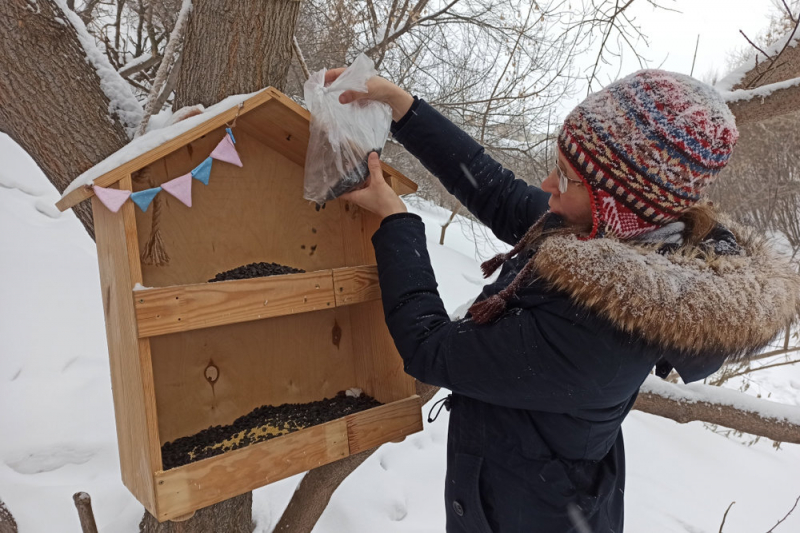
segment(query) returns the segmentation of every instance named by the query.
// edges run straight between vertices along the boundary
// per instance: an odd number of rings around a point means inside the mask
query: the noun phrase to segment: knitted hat
[[[702,192],[726,164],[738,137],[734,117],[715,89],[684,75],[657,70],[642,70],[618,81],[591,95],[568,115],[558,138],[559,147],[573,169],[590,191],[592,226],[588,239],[611,235],[623,239],[649,232],[676,219],[699,200]],[[508,301],[533,273],[532,257],[506,288],[487,299],[473,304],[469,310],[476,323],[487,323],[503,312]],[[507,260],[523,252],[561,220],[549,213],[530,229],[509,252],[495,256],[481,265],[487,278]]]
[[[678,218],[682,212],[697,202],[701,194],[727,162],[738,137],[734,117],[716,90],[688,76],[657,70],[642,70],[613,83],[588,97],[567,116],[558,139],[559,147],[577,174],[584,180],[590,191],[593,225],[589,238],[602,236],[609,232],[619,238],[628,238],[644,233]]]

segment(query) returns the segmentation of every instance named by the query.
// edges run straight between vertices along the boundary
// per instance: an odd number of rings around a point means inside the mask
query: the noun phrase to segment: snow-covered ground
[[[136,533],[143,509],[120,482],[99,279],[94,245],[72,213],[59,214],[52,205],[60,197],[27,155],[6,136],[0,133],[0,419],[0,496],[18,521],[20,533],[79,531],[79,522],[70,496],[81,489],[90,493],[101,533]],[[800,446],[783,444],[777,451],[768,440],[749,446],[706,430],[699,422],[685,425],[634,411],[624,424],[628,462],[626,499],[627,533],[717,533],[727,505],[736,500],[726,520],[725,533],[766,533],[792,506],[800,491]],[[316,533],[441,532],[445,529],[443,499],[447,413],[443,412],[437,421],[399,444],[386,444],[340,486],[316,528]],[[457,224],[448,229],[445,247],[438,245],[440,227],[449,214],[421,201],[412,208],[426,220],[431,254],[448,311],[456,315],[470,295],[476,295],[482,283],[474,243]],[[749,392],[791,405],[800,405],[800,368],[784,366],[751,375]],[[301,477],[297,476],[255,491],[254,515],[259,533],[270,533]],[[787,533],[800,531],[799,509],[774,531]],[[484,258],[502,244],[483,241],[479,249]]]

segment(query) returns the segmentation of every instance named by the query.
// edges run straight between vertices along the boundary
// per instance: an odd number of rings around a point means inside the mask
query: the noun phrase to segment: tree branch
[[[774,526],[769,530],[765,533],[772,533],[775,529],[779,525],[785,521],[788,517],[795,509],[800,501],[800,497],[799,495],[793,506],[785,516],[777,522],[775,526]]]
[[[156,106],[163,87],[167,80],[170,69],[175,58],[180,44],[182,43],[184,30],[192,4],[191,0],[183,0],[182,6],[169,40],[165,49],[162,61],[159,67],[144,109],[144,116],[136,132],[136,136],[142,135],[146,130],[150,117],[159,109]]]
[[[688,385],[671,384],[651,375],[647,379],[641,388],[633,409],[671,419],[681,423],[693,421],[701,421],[719,425],[743,432],[765,437],[780,442],[800,444],[800,408],[781,404],[767,400],[756,398],[734,390],[698,384]]]

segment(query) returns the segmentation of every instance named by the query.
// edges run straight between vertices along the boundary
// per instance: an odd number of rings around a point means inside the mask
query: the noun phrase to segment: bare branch
[[[737,502],[733,501],[731,503],[726,510],[723,516],[722,522],[719,529],[719,533],[723,533],[723,528],[728,514],[733,505]]]
[[[150,118],[157,109],[155,105],[168,76],[169,71],[176,57],[179,47],[182,43],[184,30],[192,4],[191,0],[184,0],[178,18],[171,34],[160,65],[145,106],[144,117],[137,131],[136,136],[143,134],[146,130]]]
[[[793,506],[785,516],[780,520],[769,530],[765,533],[772,533],[775,529],[779,525],[785,521],[788,517],[795,509],[800,501],[800,497],[799,495]]]
[[[693,74],[694,69],[696,61],[697,54],[699,47],[700,34],[698,34],[696,44],[696,46],[693,58],[692,66],[690,72],[690,76],[694,75]]]
[[[295,54],[302,69],[302,70],[306,80],[311,76],[308,68],[298,42],[295,35],[293,38],[293,49]]]

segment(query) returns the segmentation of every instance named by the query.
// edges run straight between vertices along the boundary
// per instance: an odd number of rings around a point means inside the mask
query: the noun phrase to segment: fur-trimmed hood
[[[786,260],[774,252],[765,240],[742,228],[731,227],[742,252],[738,255],[718,255],[705,249],[685,247],[673,253],[661,254],[656,247],[607,238],[582,241],[572,235],[551,235],[541,243],[534,259],[535,275],[551,287],[567,293],[573,301],[596,312],[622,330],[640,336],[643,340],[669,350],[676,350],[685,356],[713,354],[731,359],[741,359],[755,354],[798,318],[800,311],[800,277]]]

